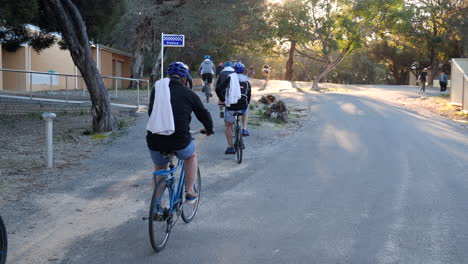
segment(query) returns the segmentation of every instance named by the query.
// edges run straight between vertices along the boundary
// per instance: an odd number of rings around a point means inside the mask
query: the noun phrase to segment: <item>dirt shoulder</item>
[[[446,95],[431,95],[423,97],[402,99],[401,102],[406,106],[412,108],[417,108],[421,107],[431,112],[452,120],[461,123],[468,124],[468,113],[464,113],[459,106],[452,105],[450,102],[450,95],[444,94]]]
[[[49,179],[46,172],[45,123],[39,112],[19,115],[0,115],[0,144],[2,148],[0,155],[0,191],[1,195],[0,199],[13,201],[18,200],[22,193],[31,189],[39,189],[46,186]],[[118,121],[119,129],[111,133],[99,134],[90,134],[89,130],[92,126],[92,118],[88,112],[71,113],[63,112],[58,112],[53,124],[54,156],[54,167],[58,170],[63,170],[71,166],[79,165],[81,161],[90,157],[93,153],[97,153],[124,133],[126,128],[134,123],[136,118],[131,111],[124,110],[115,112]]]

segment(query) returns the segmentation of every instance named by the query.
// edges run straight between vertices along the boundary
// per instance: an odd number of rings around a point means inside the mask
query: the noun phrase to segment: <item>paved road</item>
[[[286,263],[444,263],[467,263],[468,257],[468,138],[466,129],[435,116],[430,118],[357,92],[344,94],[314,94],[305,96],[305,100],[310,100],[312,116],[294,136],[283,137],[280,143],[265,147],[251,139],[245,163],[239,167],[230,159],[218,154],[223,146],[220,133],[211,141],[199,142],[203,165],[218,162],[222,165],[204,168],[206,173],[204,199],[196,220],[189,225],[177,224],[167,247],[161,254],[154,254],[149,245],[146,223],[138,218],[146,214],[149,190],[134,186],[147,184],[147,171],[150,165],[144,156],[140,161],[130,160],[145,143],[130,140],[137,132],[136,128],[108,153],[101,155],[108,160],[117,159],[119,150],[123,164],[99,172],[111,177],[83,191],[77,191],[58,202],[56,210],[49,208],[46,217],[63,214],[66,206],[71,215],[59,221],[29,242],[23,237],[24,248],[14,250],[13,263]],[[78,189],[93,181],[96,177],[79,181]],[[75,211],[75,206],[88,213],[84,216]],[[59,200],[55,192],[49,199]],[[217,122],[218,131],[223,123]],[[50,206],[51,201],[41,202]],[[38,259],[38,255],[50,260]],[[134,171],[128,175],[129,167]]]

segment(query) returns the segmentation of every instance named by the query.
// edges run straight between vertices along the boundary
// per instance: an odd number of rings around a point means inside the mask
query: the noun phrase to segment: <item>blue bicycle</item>
[[[7,256],[7,250],[8,246],[7,243],[7,233],[6,228],[2,219],[0,215],[0,264],[5,264]]]
[[[168,240],[171,231],[181,216],[185,223],[191,222],[195,216],[199,206],[201,190],[201,176],[199,168],[197,168],[197,176],[195,182],[194,189],[198,194],[198,198],[195,202],[189,203],[185,202],[186,187],[185,174],[185,165],[184,160],[178,160],[177,164],[172,163],[176,153],[167,153],[164,155],[170,159],[169,170],[162,170],[153,172],[153,179],[155,184],[150,207],[149,218],[149,233],[151,245],[156,252],[160,252],[165,246]],[[180,176],[178,182],[174,174],[180,170]]]

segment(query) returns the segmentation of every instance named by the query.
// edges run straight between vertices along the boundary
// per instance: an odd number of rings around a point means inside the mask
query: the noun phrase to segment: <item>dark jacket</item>
[[[427,77],[427,72],[424,71],[420,73],[420,78],[418,78],[422,81],[426,81]]]
[[[215,91],[220,101],[223,102],[225,101],[225,92],[227,87],[228,87],[230,80],[229,76],[230,74],[235,72],[233,68],[229,67],[228,67],[221,71],[221,72],[217,80],[216,85]]]
[[[189,74],[187,77],[187,84],[186,86],[192,90],[193,88],[193,80],[191,76]]]
[[[219,76],[221,72],[224,68],[224,66],[220,65],[219,64],[216,68],[216,76]]]
[[[235,111],[238,110],[243,110],[247,108],[250,102],[251,96],[251,86],[246,75],[241,75],[245,78],[239,78],[240,82],[241,89],[241,93],[242,97],[238,101],[238,102],[227,107],[227,110]],[[229,72],[229,73],[219,77],[218,82],[219,80],[219,87],[217,82],[216,92],[219,99],[223,102],[225,101],[225,94],[230,82],[229,74],[233,72]],[[221,72],[223,73],[227,71]]]
[[[190,132],[191,113],[194,112],[197,119],[201,122],[209,134],[213,133],[213,124],[211,116],[207,109],[206,109],[198,96],[193,91],[176,81],[171,81],[169,84],[172,109],[174,117],[175,131],[172,135],[166,136],[164,135],[152,134],[149,130],[146,135],[147,144],[150,149],[156,151],[162,151],[166,152],[184,149],[191,141],[192,139]],[[153,108],[155,92],[153,87],[150,98],[148,114],[151,115]]]

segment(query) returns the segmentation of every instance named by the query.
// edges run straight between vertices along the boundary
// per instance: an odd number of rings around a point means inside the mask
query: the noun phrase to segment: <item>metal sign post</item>
[[[164,67],[163,63],[164,59],[164,47],[184,47],[185,45],[185,37],[184,35],[180,35],[168,34],[161,33],[161,53],[160,51],[161,57],[161,79],[165,78],[164,77]]]

